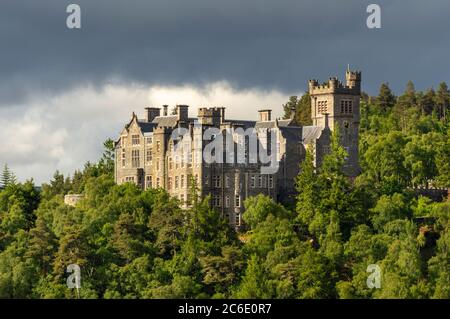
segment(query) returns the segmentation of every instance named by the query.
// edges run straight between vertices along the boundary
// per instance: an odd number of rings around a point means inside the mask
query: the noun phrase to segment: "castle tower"
[[[349,176],[355,176],[359,174],[358,156],[359,124],[361,85],[361,72],[347,69],[346,74],[346,81],[345,85],[335,77],[330,78],[327,83],[320,85],[317,80],[309,80],[309,91],[311,98],[311,114],[313,125],[324,127],[328,126],[332,131],[337,127],[339,127],[341,138],[341,142],[348,153],[348,157],[344,169]]]

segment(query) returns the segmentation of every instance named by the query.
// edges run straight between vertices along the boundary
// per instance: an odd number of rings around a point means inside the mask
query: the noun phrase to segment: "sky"
[[[142,116],[144,107],[181,104],[190,104],[190,116],[195,116],[197,107],[226,106],[228,117],[256,119],[258,108],[272,108],[276,116],[281,116],[283,103],[292,95],[301,95],[306,89],[309,78],[325,81],[332,75],[343,79],[346,66],[362,71],[362,87],[368,94],[375,95],[381,82],[387,82],[398,95],[402,92],[408,80],[412,80],[419,90],[435,87],[442,81],[450,82],[450,0],[369,0],[145,0],[2,0],[0,4],[0,159],[0,165],[7,163],[21,181],[33,177],[37,184],[48,181],[56,170],[70,175],[87,161],[96,161],[101,154],[103,141],[110,137],[115,139],[133,111]],[[381,6],[381,29],[370,29],[366,27],[367,7],[372,2]],[[81,7],[81,29],[68,29],[66,8],[72,2]]]

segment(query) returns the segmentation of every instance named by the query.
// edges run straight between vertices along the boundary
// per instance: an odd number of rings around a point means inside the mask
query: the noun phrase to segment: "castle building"
[[[225,107],[199,108],[197,118],[189,117],[188,105],[177,105],[175,114],[168,115],[168,106],[164,104],[162,115],[160,108],[146,107],[145,119],[138,118],[134,112],[131,119],[125,126],[115,144],[115,181],[119,184],[129,182],[134,183],[143,189],[156,188],[163,188],[179,199],[185,208],[192,201],[190,181],[195,180],[199,197],[211,195],[211,205],[229,220],[230,224],[238,229],[242,226],[241,216],[245,209],[244,202],[246,198],[262,193],[278,201],[288,201],[295,193],[295,178],[299,172],[299,165],[304,158],[308,148],[312,148],[314,156],[314,163],[317,167],[330,148],[331,131],[340,126],[341,141],[349,154],[344,168],[349,176],[355,176],[359,173],[358,158],[359,105],[361,73],[348,70],[346,74],[346,85],[332,77],[327,84],[319,85],[316,80],[309,81],[313,126],[303,126],[296,123],[293,116],[289,119],[272,119],[271,109],[259,110],[259,121],[228,119],[225,115]],[[270,164],[259,157],[261,151],[275,162],[275,168],[263,170]],[[216,146],[224,145],[223,149],[211,147],[214,141]],[[175,134],[183,129],[183,135]],[[253,134],[238,134],[240,132]]]

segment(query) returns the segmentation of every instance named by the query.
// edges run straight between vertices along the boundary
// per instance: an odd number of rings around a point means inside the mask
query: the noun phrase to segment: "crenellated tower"
[[[332,77],[325,83],[321,84],[315,79],[309,81],[309,91],[311,98],[311,114],[313,125],[323,127],[329,126],[332,131],[338,126],[340,128],[341,142],[348,153],[348,157],[345,166],[346,173],[350,176],[355,176],[359,174],[358,155],[359,127],[360,101],[361,91],[361,72],[347,69],[346,74],[346,84],[341,83],[336,77]]]

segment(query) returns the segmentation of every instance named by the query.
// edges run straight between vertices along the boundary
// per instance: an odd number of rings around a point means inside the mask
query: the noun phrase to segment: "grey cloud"
[[[394,90],[401,91],[407,80],[412,79],[419,88],[425,88],[450,78],[448,59],[450,48],[447,33],[450,28],[450,2],[443,0],[428,2],[417,0],[406,1],[394,0],[375,1],[381,5],[383,29],[370,31],[365,25],[367,5],[374,1],[356,0],[337,1],[333,0],[226,0],[95,0],[38,0],[4,0],[0,5],[0,104],[27,99],[43,92],[58,93],[87,83],[99,87],[108,82],[171,85],[189,84],[199,86],[224,79],[238,89],[252,88],[275,89],[285,92],[306,89],[307,80],[312,77],[324,80],[331,75],[341,75],[348,63],[364,72],[364,89],[374,95],[381,81],[389,81]],[[66,5],[75,2],[82,7],[82,30],[70,30],[65,27]]]

